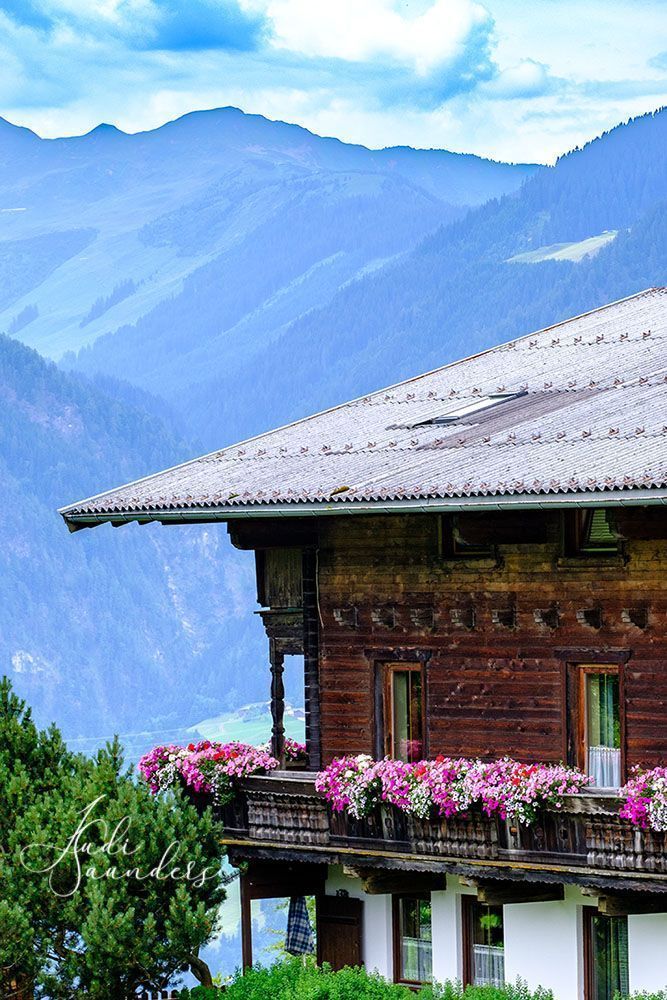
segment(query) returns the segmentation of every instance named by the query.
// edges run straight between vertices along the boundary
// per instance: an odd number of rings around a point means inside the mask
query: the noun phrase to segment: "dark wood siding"
[[[613,515],[623,542],[619,556],[564,558],[561,551],[562,520],[558,512],[545,512],[542,532],[533,515],[523,543],[520,521],[518,514],[493,515],[511,520],[502,526],[494,558],[448,559],[442,555],[442,525],[436,515],[331,517],[320,522],[319,572],[321,736],[324,761],[342,753],[376,752],[377,665],[411,657],[425,660],[429,754],[503,755],[557,761],[567,756],[567,669],[570,662],[622,662],[626,706],[625,763],[658,764],[667,761],[667,514],[643,510],[617,510]]]

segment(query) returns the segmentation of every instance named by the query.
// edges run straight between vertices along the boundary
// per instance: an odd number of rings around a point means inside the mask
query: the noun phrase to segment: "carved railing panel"
[[[248,805],[246,796],[237,796],[232,801],[221,806],[214,806],[215,817],[222,823],[224,832],[227,836],[248,836]],[[208,797],[201,796],[193,797],[199,800],[195,804],[201,809],[208,801]]]
[[[406,852],[410,850],[407,829],[407,816],[392,806],[383,806],[368,816],[358,819],[344,812],[335,812],[329,808],[329,819],[332,843],[342,847],[347,844],[361,848],[375,847],[379,850],[387,850],[399,852]]]
[[[581,795],[568,797],[562,810],[545,810],[531,827],[491,818],[473,811],[469,814],[448,819],[436,817],[422,820],[408,816],[394,807],[384,806],[369,816],[358,820],[345,813],[335,813],[315,791],[313,774],[284,773],[246,780],[240,800],[222,810],[226,834],[269,844],[329,847],[369,853],[421,855],[425,858],[470,859],[563,865],[582,870],[641,872],[667,877],[667,833],[639,830],[618,816],[619,800],[608,796]]]
[[[420,819],[412,817],[409,824],[411,847],[414,852],[431,855],[470,858],[495,859],[498,855],[498,823],[493,819],[478,815],[471,815],[467,817]]]
[[[329,822],[325,803],[312,796],[277,792],[251,791],[248,795],[248,814],[249,836],[254,839],[288,844],[323,845],[329,843]]]
[[[510,855],[519,854],[524,857],[534,855],[536,860],[558,859],[581,863],[587,854],[586,827],[582,816],[565,811],[545,811],[540,814],[535,822],[529,826],[514,822],[506,821],[500,825],[500,839],[503,852]]]
[[[667,874],[667,833],[633,828],[629,823],[616,816],[607,817],[590,817],[586,823],[587,861],[589,865],[602,868]]]

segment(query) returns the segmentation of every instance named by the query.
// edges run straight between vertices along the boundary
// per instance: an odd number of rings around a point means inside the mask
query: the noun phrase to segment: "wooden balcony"
[[[619,800],[612,795],[587,793],[569,797],[562,811],[548,810],[529,828],[474,813],[448,820],[435,817],[428,820],[412,819],[393,807],[384,807],[361,821],[331,810],[314,789],[314,774],[282,772],[246,780],[239,801],[219,814],[225,826],[224,842],[232,859],[267,859],[342,864],[360,869],[394,869],[438,873],[452,872],[469,878],[524,879],[541,882],[574,883],[593,889],[667,892],[667,834],[637,830],[618,816]]]

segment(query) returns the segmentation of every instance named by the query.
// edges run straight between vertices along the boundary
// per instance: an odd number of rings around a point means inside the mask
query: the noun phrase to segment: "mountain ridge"
[[[249,316],[282,289],[288,292],[280,303],[280,327],[321,302],[368,267],[381,268],[394,254],[416,244],[424,235],[495,194],[515,189],[535,168],[497,163],[446,151],[401,149],[375,151],[318,136],[298,126],[224,109],[191,113],[148,132],[130,134],[103,124],[82,136],[44,139],[6,123],[0,133],[0,210],[5,238],[0,243],[0,283],[10,290],[0,303],[0,329],[18,334],[22,341],[55,359],[94,343],[101,336],[136,321],[177,294],[204,267],[218,260],[221,285],[229,285],[243,315]],[[26,239],[35,241],[34,260],[51,262],[45,276],[18,253]],[[74,226],[92,235],[86,247],[63,246],[63,234]],[[243,255],[247,265],[239,275],[232,257]],[[272,244],[288,244],[279,256],[271,251]],[[108,302],[105,311],[93,309],[101,298]],[[121,298],[116,294],[118,284],[130,290]],[[269,281],[267,262],[274,262]]]
[[[91,128],[87,132],[51,137],[45,137],[26,126],[20,125],[0,115],[0,124],[27,133],[43,142],[61,142],[88,138],[98,132],[103,133],[111,132],[128,137],[142,137],[151,135],[170,126],[175,126],[188,120],[229,113],[270,125],[281,126],[304,134],[311,138],[355,150],[360,150],[370,153],[378,153],[406,151],[420,153],[429,152],[502,166],[519,167],[534,169],[541,164],[521,161],[505,161],[468,152],[451,150],[433,146],[412,146],[408,144],[375,147],[367,146],[362,143],[349,142],[332,135],[322,135],[305,126],[253,112],[246,112],[234,105],[223,105],[210,108],[192,110],[151,128],[141,129],[135,132],[126,131],[113,123],[101,122]]]
[[[73,361],[79,369],[120,371],[140,343],[147,354],[141,382],[152,392],[188,406],[180,411],[204,440],[207,450],[216,448],[433,367],[488,346],[654,284],[663,284],[667,276],[653,253],[662,240],[661,203],[667,196],[667,111],[630,120],[533,174],[518,190],[443,223],[375,271],[351,277],[331,295],[289,322],[279,324],[266,305],[253,317],[226,312],[220,292],[220,261],[201,269],[166,306],[102,338]],[[606,230],[618,231],[613,241],[596,241],[596,254],[572,261],[546,260],[527,265],[507,259],[553,243],[583,241]],[[170,332],[169,321],[184,329],[191,315],[197,315],[197,339],[189,343]],[[633,262],[627,254],[650,224],[658,230]],[[262,385],[263,408],[256,407],[250,385]],[[245,270],[239,257],[238,282]]]

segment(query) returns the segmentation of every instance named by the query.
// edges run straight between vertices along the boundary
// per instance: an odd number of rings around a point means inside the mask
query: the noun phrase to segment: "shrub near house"
[[[181,993],[181,1000],[235,1000],[316,1000],[415,1000],[478,1000],[554,1000],[551,991],[539,988],[533,991],[520,983],[499,988],[490,986],[464,987],[457,983],[448,983],[424,987],[417,993],[405,986],[389,984],[382,977],[357,968],[348,968],[335,972],[317,967],[311,962],[305,965],[299,960],[290,960],[265,969],[257,967],[234,979],[223,992],[198,988]]]
[[[270,997],[274,1000],[416,1000],[470,1000],[553,1000],[552,991],[541,988],[531,990],[523,983],[509,984],[503,987],[485,986],[466,986],[451,982],[424,987],[417,993],[407,987],[388,983],[383,979],[362,969],[346,969],[336,972],[318,968],[311,963],[304,966],[300,960],[291,960],[266,969],[254,968],[241,977],[239,973],[224,991],[199,987],[181,992],[179,1000],[266,1000]],[[667,991],[656,993],[636,993],[629,997],[616,996],[615,1000],[667,1000]]]

